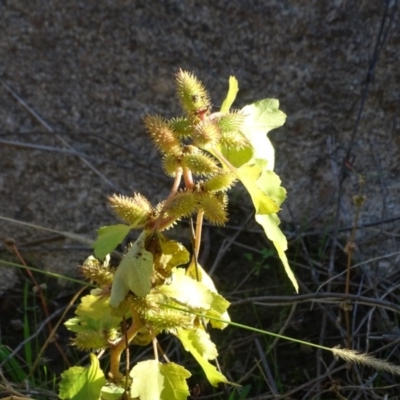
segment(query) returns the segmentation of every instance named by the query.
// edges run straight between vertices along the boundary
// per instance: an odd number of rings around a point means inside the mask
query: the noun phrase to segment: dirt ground
[[[341,172],[344,161],[365,178],[363,193],[368,197],[359,219],[357,258],[361,261],[385,255],[386,259],[374,261],[370,265],[385,272],[394,269],[399,261],[400,173],[400,16],[397,1],[293,0],[194,1],[160,0],[45,1],[0,0],[0,216],[93,238],[97,227],[114,222],[114,218],[106,206],[106,196],[116,192],[127,194],[140,191],[155,203],[168,192],[170,181],[162,174],[157,153],[147,139],[141,119],[149,112],[171,117],[179,111],[174,95],[174,75],[179,68],[193,71],[209,89],[216,108],[223,101],[230,74],[238,78],[240,90],[235,106],[240,107],[262,98],[277,98],[288,117],[285,126],[269,134],[276,148],[276,169],[289,193],[281,214],[288,237],[301,230],[321,232],[331,227],[339,209],[340,228],[350,227],[355,219],[351,197],[359,192],[358,176],[347,168],[344,180]],[[47,232],[0,220],[0,238],[12,237],[20,246],[27,261],[33,266],[76,276],[76,266],[88,255],[87,247]],[[15,270],[0,265],[0,293],[19,281]],[[15,261],[3,248],[0,257]],[[341,189],[340,205],[337,199]]]

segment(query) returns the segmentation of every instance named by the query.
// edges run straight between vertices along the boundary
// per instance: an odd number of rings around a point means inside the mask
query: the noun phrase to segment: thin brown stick
[[[292,296],[263,296],[251,297],[236,301],[231,301],[231,307],[251,303],[268,306],[276,306],[309,302],[320,302],[337,304],[344,300],[350,300],[365,305],[373,307],[380,307],[396,313],[400,313],[400,306],[397,305],[391,302],[351,294],[347,295],[343,293],[310,293],[312,294],[307,294]]]

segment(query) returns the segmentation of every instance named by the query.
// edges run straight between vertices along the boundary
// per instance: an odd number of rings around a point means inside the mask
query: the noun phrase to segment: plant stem
[[[120,365],[120,360],[122,353],[127,347],[127,343],[129,344],[134,338],[139,331],[144,327],[143,323],[135,309],[131,307],[132,323],[131,325],[124,335],[115,343],[110,343],[110,370],[109,375],[114,381],[118,381],[122,379],[123,375],[121,374],[119,369]]]
[[[194,185],[192,173],[190,169],[186,168],[184,168],[183,172],[184,182],[185,180],[185,185],[188,190],[192,189]]]
[[[180,167],[176,169],[174,182],[170,192],[164,204],[163,210],[160,213],[154,225],[153,230],[156,232],[160,230],[165,226],[169,224],[171,219],[169,218],[163,218],[165,208],[169,201],[171,200],[178,190],[182,178],[183,172],[182,167],[181,169]]]
[[[167,201],[176,193],[179,187],[183,172],[181,167],[177,168],[174,182],[169,195],[167,199]]]
[[[155,360],[159,361],[158,350],[158,345],[157,347],[158,342],[153,330],[151,330],[151,334],[152,338],[153,349]]]
[[[197,258],[198,260],[201,243],[202,227],[202,226],[204,214],[204,210],[200,210],[197,215],[196,224],[195,240],[194,247],[194,252],[196,256],[196,260]]]

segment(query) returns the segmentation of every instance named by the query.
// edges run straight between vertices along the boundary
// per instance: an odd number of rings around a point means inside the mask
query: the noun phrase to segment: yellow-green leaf
[[[192,375],[182,367],[174,363],[162,364],[155,360],[149,360],[137,363],[135,367],[131,370],[130,375],[132,379],[131,392],[131,398],[143,400],[186,400],[190,393],[185,380]]]
[[[124,388],[117,386],[113,384],[111,384],[104,386],[101,390],[101,400],[121,400],[124,392]]]
[[[273,243],[277,251],[278,255],[281,260],[285,270],[297,293],[299,291],[299,287],[296,279],[293,272],[290,267],[285,253],[287,249],[287,241],[285,236],[279,227],[280,221],[276,214],[265,215],[261,215],[257,214],[255,218],[258,223],[262,226],[267,236]]]
[[[65,400],[98,400],[100,397],[100,392],[102,387],[106,382],[103,372],[100,368],[98,359],[94,354],[90,354],[91,365],[88,368],[75,366],[70,368],[61,374],[62,379],[60,383],[59,398]]]
[[[250,165],[246,164],[237,170],[237,174],[239,179],[243,184],[249,193],[251,197],[256,210],[256,214],[267,214],[276,213],[279,209],[279,205],[258,186],[257,181],[260,177],[262,173],[262,168],[258,165],[254,164]]]
[[[220,111],[223,112],[228,112],[235,99],[237,94],[239,90],[238,83],[237,79],[233,76],[230,76],[229,81],[229,86],[228,93],[226,98],[223,102]]]
[[[217,370],[215,366],[209,363],[206,357],[207,355],[204,350],[208,348],[210,344],[204,343],[205,337],[202,337],[203,341],[192,331],[180,329],[177,333],[177,336],[181,342],[186,351],[189,351],[199,364],[203,370],[206,375],[207,379],[212,386],[217,387],[219,383],[229,383],[226,377]]]
[[[176,268],[173,273],[171,283],[167,285],[163,285],[159,287],[159,292],[175,300],[181,304],[185,304],[189,307],[206,310],[210,309],[211,305],[214,300],[214,295],[207,287],[200,282],[198,282],[185,274],[185,270],[182,268]]]
[[[267,135],[270,130],[277,128],[283,125],[286,119],[286,114],[279,110],[279,101],[275,99],[265,99],[244,107],[241,111],[245,116],[245,119],[240,130],[250,142],[254,150],[253,159],[263,159],[267,161],[267,167],[270,171],[274,169],[274,149]]]
[[[282,204],[286,197],[286,190],[280,186],[281,181],[277,174],[274,172],[265,168],[264,168],[260,176],[256,181],[257,186],[269,197],[279,206]],[[265,162],[261,162],[262,165]],[[256,161],[259,163],[259,160]]]
[[[151,291],[151,277],[153,270],[153,255],[145,249],[145,244],[146,234],[144,230],[124,257],[121,262],[115,274],[112,286],[110,300],[109,302],[112,307],[116,308],[125,298],[129,291],[131,291],[139,297],[144,297]]]
[[[247,146],[242,148],[228,147],[221,146],[221,152],[227,161],[228,160],[236,169],[248,162],[252,159],[254,154],[254,150],[252,146]]]
[[[109,299],[104,296],[96,296],[90,294],[82,298],[80,303],[75,312],[78,318],[73,318],[65,322],[66,327],[73,332],[79,332],[91,330],[95,333],[102,332],[105,330],[114,329],[118,328],[121,321],[121,318],[112,315],[109,305]]]
[[[225,322],[221,322],[211,318],[212,317],[226,321],[230,321],[230,317],[227,311],[230,304],[226,299],[219,295],[215,286],[211,278],[204,270],[199,263],[191,263],[186,271],[186,275],[190,276],[195,280],[200,282],[209,290],[213,293],[213,299],[210,310],[206,311],[205,314],[210,317],[210,322],[213,328],[224,329],[229,325]]]
[[[102,227],[97,230],[98,236],[96,240],[93,245],[95,255],[98,259],[103,260],[106,255],[110,253],[120,244],[130,231],[130,227],[121,223],[116,225],[106,226]]]
[[[161,400],[185,400],[190,394],[186,380],[191,376],[190,372],[181,366],[174,363],[170,363],[166,364],[160,364],[160,371],[164,378],[164,387],[161,393]]]

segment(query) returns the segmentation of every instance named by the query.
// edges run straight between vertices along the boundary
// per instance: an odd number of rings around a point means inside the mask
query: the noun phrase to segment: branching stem
[[[165,202],[163,209],[165,209],[166,206],[170,200],[171,200],[178,190],[182,178],[183,172],[182,167],[181,169],[180,167],[176,169],[174,182],[170,192]],[[163,218],[164,216],[164,210],[162,210],[159,215],[154,226],[154,231],[158,231],[164,226],[169,224],[171,219],[167,218]]]
[[[127,343],[129,344],[134,338],[138,332],[142,329],[144,325],[142,321],[136,311],[132,306],[130,310],[132,315],[132,323],[124,335],[115,343],[110,344],[110,370],[109,374],[111,378],[115,381],[122,380],[123,376],[120,372],[120,359],[123,352],[127,347]]]

